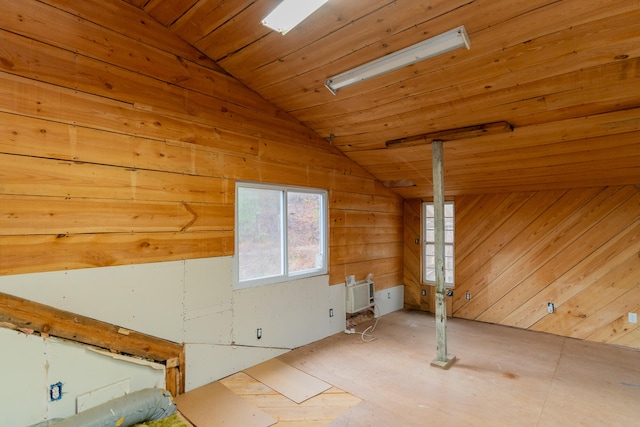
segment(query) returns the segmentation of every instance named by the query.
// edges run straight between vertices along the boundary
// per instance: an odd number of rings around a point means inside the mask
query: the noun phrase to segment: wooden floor
[[[363,342],[358,335],[338,334],[280,356],[281,360],[334,386],[330,392],[353,397],[348,406],[337,409],[321,402],[308,410],[315,415],[287,421],[286,410],[278,414],[279,425],[301,426],[326,424],[334,427],[389,426],[640,426],[640,352],[539,333],[457,319],[448,319],[448,350],[460,359],[447,371],[431,367],[430,362],[435,356],[435,329],[433,316],[424,312],[400,311],[382,317],[374,333],[377,339],[369,343]],[[251,397],[257,406],[273,398],[269,391],[262,397]],[[331,415],[323,414],[323,405]]]

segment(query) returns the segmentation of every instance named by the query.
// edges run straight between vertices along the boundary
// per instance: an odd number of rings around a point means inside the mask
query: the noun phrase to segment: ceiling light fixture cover
[[[329,0],[283,0],[279,5],[262,20],[262,24],[284,35],[314,12]]]
[[[460,26],[451,30],[403,49],[392,53],[327,79],[325,85],[334,95],[341,89],[351,85],[418,62],[447,52],[462,47],[470,48],[470,42],[464,26]]]

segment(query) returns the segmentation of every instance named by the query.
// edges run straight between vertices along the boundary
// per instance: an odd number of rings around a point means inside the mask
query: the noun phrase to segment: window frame
[[[235,248],[233,274],[233,290],[245,289],[328,274],[328,238],[329,234],[328,225],[328,191],[324,189],[308,187],[261,183],[242,181],[236,181],[235,194],[235,225],[234,236]],[[282,223],[280,238],[283,250],[282,257],[283,273],[278,275],[250,279],[240,280],[240,234],[239,230],[240,194],[241,188],[245,188],[261,190],[282,191],[281,202]],[[321,196],[321,203],[319,224],[321,228],[320,232],[322,265],[317,268],[296,272],[289,272],[288,229],[288,192],[297,193],[307,193]]]
[[[421,283],[425,285],[434,286],[436,285],[435,279],[432,281],[427,279],[427,263],[426,259],[427,255],[427,245],[431,245],[435,246],[435,242],[427,240],[427,206],[434,206],[434,202],[422,202],[421,213],[421,232],[422,236],[421,255]],[[452,201],[445,201],[443,204],[452,206],[452,221],[453,241],[448,244],[445,237],[445,252],[447,246],[451,247],[451,273],[452,281],[448,282],[446,279],[447,265],[447,257],[445,253],[445,288],[455,288],[455,228],[455,203]],[[446,212],[445,214],[445,234],[446,236]]]

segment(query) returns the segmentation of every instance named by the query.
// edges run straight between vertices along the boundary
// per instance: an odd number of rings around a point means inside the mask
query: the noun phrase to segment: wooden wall
[[[378,289],[402,284],[402,200],[375,182],[372,177],[308,129],[225,74],[220,68],[133,6],[119,0],[0,0],[0,159],[0,275],[234,255],[234,191],[236,179],[324,188],[330,190],[330,284],[343,283],[345,274],[376,274]]]
[[[576,338],[640,348],[640,327],[627,322],[627,312],[640,312],[640,187],[626,186],[467,196],[456,197],[456,284],[454,297],[449,300],[453,316],[556,334]],[[406,297],[408,305],[431,311],[429,298],[421,303],[418,299],[416,256],[407,257],[414,235],[405,236],[405,280],[413,284]],[[407,202],[405,221],[414,224],[419,213],[419,199]],[[547,302],[555,303],[556,313],[547,314]],[[465,292],[470,292],[471,300],[465,300]]]

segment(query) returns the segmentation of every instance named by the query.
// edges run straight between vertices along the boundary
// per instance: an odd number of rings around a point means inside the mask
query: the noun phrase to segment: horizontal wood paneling
[[[230,256],[234,254],[234,236],[232,231],[210,232],[144,233],[102,233],[0,236],[0,263],[2,275],[122,265],[223,256]]]
[[[227,180],[202,176],[171,173],[80,162],[0,154],[0,163],[2,182],[2,193],[12,195],[42,195],[75,198],[96,198],[121,200],[172,201],[210,203],[220,203],[226,200],[225,190],[229,187]]]
[[[0,196],[0,203],[7,214],[0,218],[0,235],[21,235],[60,234],[138,232],[175,232],[212,230],[223,231],[233,231],[234,219],[233,204],[201,204],[181,202],[149,202],[91,199],[77,199],[54,197]]]
[[[0,16],[0,174],[0,275],[234,255],[235,180],[253,181],[324,188],[330,193],[330,283],[343,283],[345,273],[363,275],[374,272],[378,289],[402,284],[402,205],[399,197],[375,182],[368,172],[282,110],[263,99],[139,9],[120,0],[70,2],[66,0],[28,1],[0,0],[4,8],[13,12]],[[144,5],[166,25],[179,25],[183,13],[174,14],[162,2],[152,1]],[[181,2],[183,12],[196,2]]]
[[[638,96],[640,60],[640,5],[634,0],[538,0],[523,2],[500,0],[405,2],[376,1],[327,3],[284,37],[258,24],[277,2],[273,1],[246,1],[230,2],[153,0],[137,6],[219,63],[238,79],[318,133],[382,181],[408,178],[416,185],[393,190],[406,199],[432,197],[429,146],[417,147],[413,150],[386,150],[385,141],[504,120],[515,127],[509,136],[479,137],[444,145],[448,176],[444,183],[447,195],[487,194],[636,184],[638,173]],[[364,81],[333,94],[324,88],[325,79],[464,24],[470,38],[470,49],[461,48]],[[620,128],[606,120],[618,114]],[[180,17],[167,12],[174,3]]]
[[[605,173],[611,182],[623,184],[637,173],[640,162],[637,132],[640,128],[639,112],[638,108],[618,112],[592,116],[587,118],[562,120],[556,122],[518,128],[509,133],[448,142],[443,146],[445,163],[445,190],[447,195],[537,190],[543,181],[546,187],[560,189],[597,186],[599,178]],[[365,167],[375,168],[380,179],[386,180],[409,179],[418,184],[431,186],[431,149],[429,144],[415,147],[353,151],[347,154]],[[408,198],[415,198],[421,191],[419,187],[396,188],[396,192]],[[563,132],[562,139],[555,139],[553,133]]]

